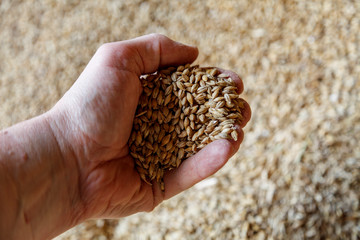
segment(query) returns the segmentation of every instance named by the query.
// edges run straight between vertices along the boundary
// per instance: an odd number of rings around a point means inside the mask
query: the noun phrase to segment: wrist
[[[59,218],[60,222],[68,221],[63,227],[59,233],[60,233],[80,223],[85,220],[84,211],[84,205],[81,196],[81,181],[82,177],[76,152],[74,142],[71,142],[71,138],[68,137],[72,129],[69,129],[69,127],[65,117],[56,110],[52,110],[42,115],[42,121],[48,132],[51,133],[52,143],[53,148],[57,150],[57,161],[59,161],[58,165],[61,169],[57,168],[53,170],[56,172],[59,171],[59,177],[57,183],[53,185],[56,187],[60,185],[64,195],[58,202],[62,203],[66,213],[63,217]]]
[[[53,130],[51,126],[52,119],[51,114],[46,113],[40,116],[18,124],[1,132],[0,135],[1,146],[0,151],[0,169],[1,173],[6,173],[0,180],[0,187],[9,191],[9,195],[5,198],[0,198],[1,204],[4,208],[11,206],[8,210],[6,215],[0,216],[0,231],[11,239],[27,239],[31,236],[35,239],[44,239],[52,237],[75,225],[80,221],[82,208],[80,199],[78,196],[78,171],[76,167],[76,163],[72,164],[71,155],[59,136]],[[10,201],[16,201],[16,207],[12,202]]]

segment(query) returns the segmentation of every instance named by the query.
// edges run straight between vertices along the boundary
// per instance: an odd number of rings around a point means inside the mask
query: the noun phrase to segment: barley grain
[[[234,126],[242,121],[243,100],[239,98],[235,84],[228,74],[221,73],[215,68],[201,68],[197,66],[185,66],[171,67],[140,78],[144,90],[140,98],[133,125],[132,133],[129,139],[129,147],[131,156],[135,159],[135,164],[141,178],[149,185],[153,181],[159,182],[162,190],[164,190],[163,176],[165,171],[179,167],[182,161],[196,153],[212,141],[219,139],[232,139],[237,141],[238,135]]]

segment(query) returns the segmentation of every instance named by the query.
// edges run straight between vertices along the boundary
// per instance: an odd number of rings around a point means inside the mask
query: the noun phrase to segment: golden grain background
[[[154,32],[162,33],[176,40],[198,46],[200,53],[197,63],[203,66],[217,66],[235,71],[243,78],[245,89],[243,96],[251,105],[254,115],[245,130],[245,139],[237,155],[217,174],[182,194],[162,204],[152,213],[142,213],[119,220],[93,220],[80,225],[63,234],[57,239],[354,239],[360,239],[360,0],[289,1],[245,1],[187,0],[181,1],[139,0],[129,1],[23,0],[0,0],[0,129],[39,114],[51,108],[75,81],[101,43],[123,40]]]

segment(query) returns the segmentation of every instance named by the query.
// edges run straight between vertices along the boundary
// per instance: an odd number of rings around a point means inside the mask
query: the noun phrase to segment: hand
[[[165,192],[162,192],[157,184],[149,185],[143,182],[134,167],[134,160],[130,157],[127,145],[138,100],[142,90],[139,79],[141,74],[154,72],[163,66],[191,63],[197,56],[198,52],[196,48],[175,42],[161,35],[154,34],[127,41],[105,44],[96,53],[73,86],[49,112],[0,131],[0,188],[2,192],[0,198],[0,239],[47,239],[56,235],[89,218],[117,218],[141,211],[150,211],[162,201],[177,194],[219,170],[238,149],[243,137],[242,128],[250,118],[250,109],[247,104],[244,113],[244,121],[241,126],[237,126],[239,133],[238,141],[218,140],[210,144],[195,155],[183,162],[178,169],[167,172],[164,177]],[[228,73],[237,84],[240,93],[243,89],[242,82],[236,74],[222,70]]]
[[[165,187],[165,192],[160,191],[159,187],[156,183],[151,186],[142,181],[134,167],[133,160],[129,154],[127,143],[130,135],[135,112],[142,89],[139,79],[140,74],[151,73],[164,66],[185,64],[193,62],[198,54],[197,48],[175,42],[164,36],[156,34],[152,34],[131,40],[106,44],[101,46],[78,79],[72,87],[48,114],[48,121],[58,142],[66,162],[72,166],[76,166],[76,171],[78,182],[72,186],[78,190],[77,195],[82,207],[80,221],[90,218],[116,218],[125,216],[141,211],[150,211],[164,200],[176,195],[219,170],[238,149],[243,137],[242,128],[250,118],[250,109],[247,104],[245,115],[245,119],[242,126],[238,126],[239,138],[237,142],[225,140],[219,140],[210,144],[195,155],[183,162],[179,168],[166,173],[164,177]],[[228,72],[239,87],[239,94],[243,89],[241,80],[235,73]]]

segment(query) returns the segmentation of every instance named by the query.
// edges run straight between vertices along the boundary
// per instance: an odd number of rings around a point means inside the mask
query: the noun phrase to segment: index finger
[[[132,39],[123,41],[108,43],[99,48],[100,53],[99,53],[96,59],[100,59],[100,63],[104,65],[136,73],[139,77],[141,74],[152,73],[160,68],[173,65],[180,65],[193,62],[198,57],[198,50],[196,47],[183,44],[172,40],[164,35],[158,34],[151,34]]]

